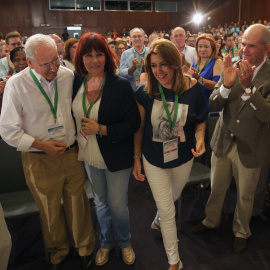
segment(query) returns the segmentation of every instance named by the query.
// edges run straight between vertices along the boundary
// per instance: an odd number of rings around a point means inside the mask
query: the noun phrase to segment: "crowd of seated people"
[[[193,234],[218,227],[220,222],[219,209],[215,209],[216,199],[222,207],[222,197],[231,176],[230,165],[234,162],[232,156],[237,156],[237,163],[232,167],[237,168],[240,176],[235,180],[240,187],[239,179],[246,178],[256,181],[247,188],[241,184],[240,191],[249,198],[248,202],[238,201],[233,229],[235,234],[234,251],[239,252],[245,249],[250,232],[249,223],[252,213],[253,197],[261,199],[256,204],[261,206],[256,215],[263,213],[269,169],[270,157],[261,146],[262,158],[253,154],[255,145],[249,142],[231,121],[232,117],[251,136],[252,132],[247,129],[248,118],[252,118],[253,130],[268,130],[270,106],[265,100],[270,100],[270,89],[264,89],[264,85],[270,85],[269,80],[261,75],[270,70],[270,64],[265,58],[270,56],[270,20],[250,23],[233,22],[215,27],[204,26],[196,33],[191,33],[178,26],[168,32],[154,29],[148,36],[142,28],[123,28],[120,36],[114,28],[103,35],[96,33],[86,33],[80,38],[71,38],[64,42],[57,34],[31,36],[28,43],[27,37],[16,32],[7,33],[4,43],[0,33],[1,58],[0,63],[0,95],[2,110],[0,121],[0,136],[25,155],[24,168],[32,194],[39,201],[39,192],[32,166],[32,156],[43,161],[44,155],[50,156],[50,162],[44,166],[50,168],[62,157],[73,154],[78,162],[78,173],[83,161],[89,172],[98,219],[101,229],[101,247],[94,258],[92,253],[95,242],[88,206],[84,208],[89,230],[81,231],[89,240],[86,247],[78,240],[81,269],[88,269],[95,262],[99,267],[108,261],[110,252],[116,244],[121,248],[124,262],[129,265],[135,263],[135,252],[131,245],[128,208],[128,183],[131,169],[134,164],[133,176],[141,182],[147,177],[157,206],[157,212],[151,227],[162,234],[170,270],[182,269],[182,265],[178,252],[176,231],[174,201],[178,199],[187,180],[195,157],[205,154],[205,141],[212,138],[205,138],[207,116],[210,111],[222,111],[218,126],[213,137],[216,145],[223,145],[218,150],[212,145],[215,158],[212,165],[214,183],[212,195],[206,209],[210,209],[205,219],[192,229]],[[47,117],[42,119],[44,126],[54,123],[53,129],[61,133],[61,140],[56,142],[48,128],[45,135],[24,123],[27,117],[35,117],[22,93],[38,88],[42,94],[37,98],[49,106],[33,107],[41,117],[43,109]],[[50,228],[51,224],[44,205],[38,204],[45,226],[46,246],[51,256],[51,270],[58,270],[68,251],[57,253],[61,248],[53,239],[57,233]],[[71,223],[73,213],[71,200],[67,208],[67,224],[76,236],[76,230]],[[71,109],[76,120],[78,148],[75,138]],[[224,171],[222,191],[218,188],[221,167]],[[235,115],[235,99],[238,106],[246,105],[239,114]],[[86,197],[79,186],[80,194],[78,200],[85,203]],[[256,195],[257,181],[263,187],[260,195]],[[260,50],[253,49],[250,39],[254,39]],[[67,96],[63,97],[61,87],[68,87]],[[270,138],[267,132],[264,143],[270,145]],[[141,174],[141,159],[144,167],[145,176]],[[52,201],[49,193],[43,196]],[[260,75],[260,80],[254,80],[256,74]],[[59,110],[57,114],[57,99],[59,98]],[[66,226],[65,221],[61,220],[61,226]],[[240,208],[244,203],[247,210]],[[31,88],[25,78],[31,81]],[[22,95],[20,101],[15,95]],[[246,159],[246,152],[252,153]],[[69,236],[63,235],[66,242]],[[164,199],[169,203],[165,207]],[[115,190],[120,191],[116,197]],[[52,222],[60,223],[60,219]],[[26,118],[21,115],[26,112]],[[118,158],[113,158],[111,152]],[[196,146],[192,148],[195,140]]]

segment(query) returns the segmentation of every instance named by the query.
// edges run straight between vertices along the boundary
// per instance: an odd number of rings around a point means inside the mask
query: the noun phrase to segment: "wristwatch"
[[[203,82],[203,77],[200,77],[198,80],[198,81],[202,86]]]
[[[253,92],[254,87],[256,89],[254,85],[252,85],[252,86],[247,88],[244,90],[246,94],[254,93]]]

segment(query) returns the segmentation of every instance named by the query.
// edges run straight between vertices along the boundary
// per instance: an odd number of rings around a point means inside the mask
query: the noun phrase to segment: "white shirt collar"
[[[254,78],[265,62],[266,61],[266,57],[263,62],[257,67],[255,69],[253,73],[253,80]]]
[[[38,80],[39,82],[44,83],[48,85],[53,84],[54,83],[56,78],[51,81],[48,81],[34,70],[35,69],[31,69]]]

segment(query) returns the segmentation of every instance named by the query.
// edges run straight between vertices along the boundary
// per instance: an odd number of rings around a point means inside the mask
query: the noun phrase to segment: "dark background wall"
[[[270,20],[270,0],[264,0],[257,1],[251,0],[203,0],[199,1],[191,0],[178,0],[178,12],[174,13],[160,12],[112,12],[104,11],[104,1],[101,0],[102,11],[53,11],[49,10],[49,0],[1,0],[0,11],[0,33],[6,34],[14,29],[28,36],[37,32],[46,33],[50,33],[55,32],[61,35],[64,27],[76,24],[82,24],[82,33],[89,30],[104,33],[109,29],[115,28],[120,33],[123,27],[132,28],[136,26],[141,27],[149,34],[153,29],[160,30],[168,30],[180,24],[188,30],[197,31],[198,29],[190,22],[196,10],[211,18],[207,23],[216,26],[220,23],[235,21],[239,21],[239,2],[241,2],[241,22],[247,20],[250,24],[251,20],[265,19]],[[50,27],[40,27],[41,24],[50,24]],[[177,0],[168,0],[172,2]],[[152,0],[154,5],[155,0]]]

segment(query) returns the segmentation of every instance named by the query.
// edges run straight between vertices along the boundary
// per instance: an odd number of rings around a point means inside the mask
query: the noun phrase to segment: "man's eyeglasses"
[[[140,35],[134,35],[131,37],[135,39],[138,38],[142,38],[144,36]]]
[[[53,64],[54,67],[59,65],[60,64],[60,60],[58,57],[57,59],[53,61],[48,63],[40,64],[38,63],[40,66],[41,67],[45,69],[49,69]]]

